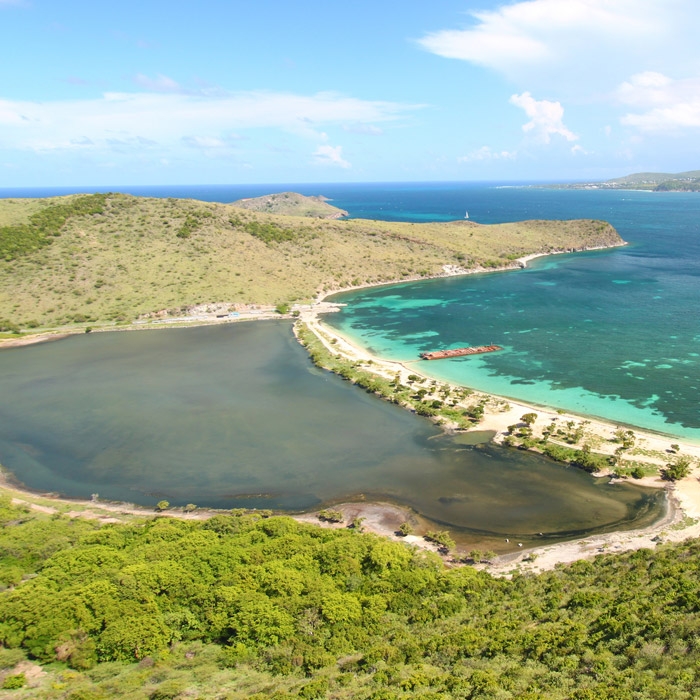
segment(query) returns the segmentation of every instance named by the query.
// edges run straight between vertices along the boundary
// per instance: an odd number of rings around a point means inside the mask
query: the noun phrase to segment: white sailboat
[[[467,210],[465,213],[465,217],[463,218],[468,219],[469,219],[469,215]]]

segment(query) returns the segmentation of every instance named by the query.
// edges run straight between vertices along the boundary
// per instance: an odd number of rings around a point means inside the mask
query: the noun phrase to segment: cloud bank
[[[159,75],[154,84],[144,80],[144,86],[160,85],[161,90],[142,93],[105,93],[101,98],[44,102],[0,100],[0,148],[45,151],[77,148],[109,148],[117,140],[122,145],[136,145],[139,139],[170,146],[181,144],[190,147],[218,148],[239,137],[236,131],[259,129],[274,129],[319,138],[317,128],[323,126],[364,125],[371,130],[378,124],[397,120],[420,106],[378,101],[366,101],[334,93],[318,93],[311,96],[260,91],[220,96],[181,94],[176,82]]]
[[[658,62],[660,66],[676,66],[685,59],[694,59],[696,52],[695,29],[700,19],[700,6],[690,0],[532,0],[503,5],[495,10],[472,12],[473,25],[462,29],[450,29],[429,33],[417,42],[425,49],[440,56],[467,61],[496,70],[515,81],[536,84],[541,77],[563,86],[574,77],[578,88],[592,89],[609,79],[613,83],[646,65]],[[608,66],[607,72],[601,72],[601,66]]]
[[[617,97],[622,104],[644,110],[640,113],[627,113],[621,119],[622,124],[634,127],[647,132],[676,132],[690,128],[695,129],[700,128],[700,77],[680,80],[674,80],[660,73],[654,72],[644,72],[632,76],[629,81],[622,83],[617,90]]]

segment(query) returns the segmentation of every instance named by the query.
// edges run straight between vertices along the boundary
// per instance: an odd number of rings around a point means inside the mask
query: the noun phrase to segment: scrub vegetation
[[[410,375],[406,383],[402,383],[400,377],[388,378],[372,370],[372,361],[353,361],[339,354],[335,355],[328,350],[316,335],[304,323],[298,322],[295,328],[296,335],[307,350],[312,361],[318,366],[331,371],[354,384],[391,402],[432,420],[441,425],[448,425],[452,428],[466,430],[478,423],[487,404],[498,410],[502,403],[500,399],[477,393],[467,388],[455,388],[445,384],[416,375]]]
[[[0,697],[61,699],[266,698],[409,699],[492,698],[557,700],[691,698],[700,694],[700,542],[666,545],[623,555],[603,555],[535,576],[513,573],[512,579],[498,578],[470,566],[447,569],[438,556],[350,528],[326,529],[287,518],[240,512],[200,521],[153,517],[109,524],[34,512],[0,498],[0,670]]]
[[[254,212],[230,205],[191,200],[142,198],[119,194],[96,194],[34,200],[12,199],[0,200],[0,319],[23,330],[85,323],[103,325],[130,322],[141,315],[167,310],[177,316],[190,306],[220,302],[231,305],[292,303],[313,300],[317,294],[347,287],[444,274],[445,269],[493,269],[511,265],[522,255],[618,244],[621,238],[609,224],[598,221],[535,221],[487,226],[468,221],[432,224],[418,224],[360,220],[328,220]]]

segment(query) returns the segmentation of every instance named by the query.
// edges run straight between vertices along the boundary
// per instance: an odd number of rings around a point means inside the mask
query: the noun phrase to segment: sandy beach
[[[634,429],[635,447],[630,453],[636,462],[659,468],[672,459],[676,453],[691,458],[694,466],[689,476],[672,484],[655,475],[634,481],[645,486],[668,489],[669,507],[667,515],[652,526],[643,530],[610,533],[516,552],[499,557],[487,566],[496,575],[508,575],[515,570],[536,572],[553,568],[558,564],[593,557],[604,552],[620,552],[654,546],[660,542],[679,541],[700,535],[700,446],[674,437]],[[475,391],[468,401],[483,400],[485,408],[484,415],[474,430],[494,432],[494,442],[502,443],[511,425],[519,423],[525,413],[536,413],[533,435],[539,438],[545,425],[572,423],[580,428],[595,452],[612,455],[619,446],[614,440],[617,424]],[[300,319],[319,339],[330,352],[361,364],[364,369],[390,379],[399,376],[402,383],[410,384],[409,375],[423,376],[417,366],[381,359],[356,346],[321,321],[322,314],[339,310],[338,305],[325,301],[325,292],[312,304],[294,306]],[[156,515],[152,510],[130,504],[118,504],[57,498],[50,494],[41,495],[18,488],[0,473],[0,485],[17,502],[47,513],[62,513],[72,517],[87,517],[110,523],[127,517]],[[364,530],[434,551],[436,546],[415,535],[401,537],[395,533],[403,521],[420,525],[420,518],[409,509],[392,504],[362,502],[333,505],[344,515],[343,525],[322,524],[327,527],[344,527],[355,518],[364,518]],[[271,308],[258,307],[227,318],[216,317],[217,308],[213,308],[210,319],[202,309],[199,314],[175,319],[154,319],[151,323],[119,328],[103,328],[96,331],[148,329],[173,325],[203,325],[282,317]],[[10,347],[57,340],[71,334],[66,332],[42,333],[1,342],[1,346]],[[173,509],[157,514],[162,517],[209,518],[220,511],[201,509],[191,513]],[[484,271],[445,266],[442,277],[479,273]],[[525,267],[528,262],[544,255],[536,254],[520,258],[504,270]],[[316,512],[292,517],[302,521],[320,524]],[[457,397],[464,387],[451,386]]]
[[[536,572],[554,568],[557,564],[592,558],[605,552],[621,552],[644,548],[653,548],[660,542],[680,541],[700,536],[700,469],[697,465],[700,455],[700,446],[671,437],[634,429],[636,440],[634,460],[659,467],[672,459],[671,443],[679,446],[678,453],[692,458],[696,464],[689,476],[672,484],[658,476],[645,477],[634,482],[647,486],[668,489],[669,508],[666,516],[646,529],[596,535],[576,540],[528,549],[502,556],[486,567],[494,574],[506,575],[515,570]],[[600,420],[590,419],[479,392],[469,397],[481,396],[487,400],[484,417],[474,429],[480,431],[494,431],[494,441],[501,443],[508,432],[508,426],[519,423],[525,413],[536,413],[538,417],[534,427],[534,435],[541,435],[542,428],[553,420],[562,423],[569,421],[585,425],[585,437],[595,444],[595,452],[612,455],[619,445],[613,441],[618,425]],[[420,374],[415,365],[408,367],[402,363],[382,360],[359,348],[325,325],[312,312],[303,315],[303,320],[329,350],[365,364],[364,368],[391,379],[399,374],[402,382],[407,382],[410,374]],[[395,538],[395,517],[389,526],[376,516],[369,504],[343,504],[335,507],[351,518],[370,514],[365,529]]]
[[[653,468],[662,467],[678,454],[691,458],[694,467],[688,477],[673,483],[662,480],[660,476],[648,476],[634,481],[640,485],[667,489],[669,506],[667,515],[651,527],[640,530],[595,535],[575,541],[555,544],[504,555],[488,567],[490,571],[502,575],[515,570],[536,572],[553,568],[558,564],[593,557],[604,552],[619,552],[654,546],[660,542],[679,541],[700,536],[700,445],[678,438],[633,428],[635,444],[629,455],[635,462]],[[615,434],[622,426],[595,418],[573,414],[481,392],[470,394],[469,404],[480,398],[486,403],[484,415],[474,430],[495,432],[494,441],[501,444],[509,433],[509,426],[521,423],[521,417],[528,412],[538,416],[532,430],[535,437],[541,437],[543,428],[553,422],[560,425],[571,424],[581,429],[585,439],[597,453],[613,455],[619,446]],[[399,375],[401,383],[410,384],[409,375],[417,375],[432,381],[427,375],[422,375],[418,365],[384,360],[355,345],[345,337],[324,324],[315,308],[301,313],[301,319],[331,353],[361,364],[362,369],[392,379]],[[366,528],[387,535],[393,535],[374,518]],[[540,255],[531,255],[517,260],[521,267]],[[457,396],[463,387],[451,385],[451,389]]]

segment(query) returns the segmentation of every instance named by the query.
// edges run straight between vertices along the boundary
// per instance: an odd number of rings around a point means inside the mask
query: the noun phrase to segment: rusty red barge
[[[421,359],[428,360],[435,360],[462,356],[487,353],[497,351],[502,349],[502,347],[497,345],[489,345],[485,346],[480,346],[466,347],[437,351],[420,353]]]

